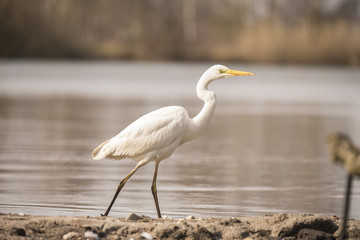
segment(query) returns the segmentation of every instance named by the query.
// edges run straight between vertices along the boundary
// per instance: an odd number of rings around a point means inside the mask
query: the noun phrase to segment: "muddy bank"
[[[185,219],[154,219],[144,216],[130,215],[126,218],[102,217],[80,217],[58,216],[54,217],[44,216],[37,216],[2,214],[0,216],[0,239],[135,239],[248,239],[265,239],[269,240],[282,239],[290,240],[295,239],[338,239],[340,232],[341,220],[335,216],[326,216],[307,214],[308,215],[285,214],[280,214],[252,217],[224,218],[198,218],[188,217]],[[348,223],[348,234],[351,239],[360,239],[360,220],[350,220]]]

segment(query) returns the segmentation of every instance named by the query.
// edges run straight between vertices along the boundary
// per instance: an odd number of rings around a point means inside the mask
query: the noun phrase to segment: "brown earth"
[[[159,219],[155,219],[145,216],[140,217],[134,214],[130,214],[127,218],[103,217],[38,216],[3,214],[0,215],[0,239],[132,239],[136,240],[141,239],[244,239],[248,240],[252,239],[273,240],[283,239],[285,240],[302,239],[306,240],[335,239],[339,239],[342,220],[335,216],[327,216],[308,214],[304,215],[290,214],[284,213],[280,214],[252,217],[220,218],[200,218],[188,217],[185,219],[171,219],[167,218]],[[347,233],[350,239],[360,239],[360,220],[349,220]]]

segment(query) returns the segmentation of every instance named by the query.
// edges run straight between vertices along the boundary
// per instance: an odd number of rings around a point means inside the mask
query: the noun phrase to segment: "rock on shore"
[[[325,216],[309,214],[304,215],[290,214],[284,213],[280,214],[252,217],[222,218],[202,218],[188,217],[184,219],[173,219],[169,218],[155,219],[145,216],[137,216],[133,213],[129,218],[99,217],[41,216],[2,214],[0,216],[0,239],[97,239],[176,239],[247,239],[276,240],[280,239],[289,240],[302,239],[306,240],[319,239],[338,239],[340,232],[341,220],[335,216]],[[360,220],[350,220],[348,223],[348,233],[349,239],[360,239]]]

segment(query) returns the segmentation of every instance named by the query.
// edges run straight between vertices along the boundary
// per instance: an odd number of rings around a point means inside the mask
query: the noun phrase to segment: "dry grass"
[[[316,24],[309,22],[303,22],[291,28],[285,26],[279,22],[271,24],[265,22],[252,28],[248,28],[240,33],[231,43],[223,43],[216,49],[214,58],[224,59],[229,58],[235,60],[241,60],[255,62],[271,62],[288,63],[292,62],[303,63],[318,63],[341,64],[348,64],[358,66],[360,62],[360,28],[349,25],[342,21],[338,21],[330,24]]]
[[[228,0],[219,5],[217,1],[196,1],[196,4],[184,0],[175,2],[158,0],[121,2],[114,0],[100,1],[55,1],[35,0],[31,2],[16,0],[1,0],[0,5],[0,57],[41,57],[82,58],[142,59],[171,60],[177,59],[188,60],[244,61],[255,62],[350,64],[356,66],[360,66],[360,21],[350,12],[358,6],[355,0],[350,5],[345,3],[331,17],[321,12],[321,2],[310,0],[298,2],[296,6],[291,2],[278,1],[274,0],[254,3],[250,0],[236,1]],[[260,6],[267,7],[268,15],[255,15]],[[299,14],[289,17],[287,12],[296,8]]]

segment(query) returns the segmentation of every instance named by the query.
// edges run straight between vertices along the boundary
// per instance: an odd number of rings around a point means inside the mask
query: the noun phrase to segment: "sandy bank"
[[[252,217],[224,218],[189,218],[177,220],[173,219],[154,219],[145,216],[139,217],[135,215],[129,218],[99,217],[39,216],[0,214],[0,239],[132,239],[235,239],[284,239],[288,240],[293,239],[337,239],[340,232],[341,221],[337,216],[305,215],[287,214],[280,214]],[[360,220],[350,220],[348,223],[348,234],[351,239],[360,239]]]

